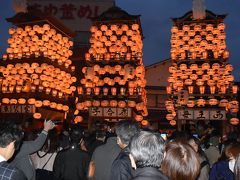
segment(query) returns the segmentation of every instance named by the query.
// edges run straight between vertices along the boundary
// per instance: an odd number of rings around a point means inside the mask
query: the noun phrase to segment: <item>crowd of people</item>
[[[147,128],[143,129],[139,127],[138,123],[128,120],[118,122],[110,131],[99,129],[91,133],[87,132],[83,127],[78,124],[74,124],[67,130],[60,132],[56,132],[53,121],[45,121],[43,130],[36,135],[34,133],[26,135],[20,127],[5,124],[0,126],[0,179],[3,180],[209,180],[240,180],[240,153],[239,134],[226,138],[222,140],[214,130],[206,136],[201,136],[197,137],[185,132],[180,132],[176,131],[165,140],[164,140],[159,132]]]

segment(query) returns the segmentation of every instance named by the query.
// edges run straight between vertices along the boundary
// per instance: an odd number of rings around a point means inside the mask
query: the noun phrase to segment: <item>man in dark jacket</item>
[[[19,130],[14,129],[10,127],[4,127],[2,126],[0,130],[0,179],[3,180],[25,180],[26,178],[22,172],[16,168],[12,166],[7,162],[13,155],[15,151],[16,150],[17,150],[21,140],[22,134]]]
[[[111,168],[113,162],[121,151],[120,147],[117,144],[117,138],[115,137],[109,137],[107,140],[106,144],[97,147],[93,153],[91,161],[89,167],[89,178],[92,180],[110,180],[110,176]]]
[[[110,180],[128,180],[132,179],[133,174],[133,170],[131,164],[131,162],[129,156],[129,151],[128,146],[132,138],[139,130],[138,124],[136,122],[128,120],[124,120],[126,121],[121,121],[117,124],[116,128],[117,140],[118,144],[122,150],[118,156],[114,161],[111,168],[111,173]]]
[[[87,180],[88,167],[89,165],[90,158],[87,152],[81,150],[81,144],[83,140],[83,129],[77,125],[74,125],[71,130],[70,135],[71,144],[70,148],[59,152],[55,159],[53,170],[54,176],[56,180]]]
[[[30,158],[30,155],[37,151],[41,149],[45,142],[48,134],[48,131],[54,128],[55,124],[51,121],[45,121],[44,124],[44,129],[34,141],[24,141],[19,151],[16,155],[16,156],[11,163],[11,164],[19,169],[24,173],[28,180],[35,180],[35,169],[33,166],[33,164]]]
[[[165,145],[163,138],[161,137],[159,133],[154,133],[146,131],[141,131],[140,133],[135,135],[132,139],[132,140],[130,144],[130,154],[131,160],[133,167],[137,168],[135,172],[134,171],[134,176],[132,180],[165,180],[169,179],[158,169],[160,168],[163,157]]]

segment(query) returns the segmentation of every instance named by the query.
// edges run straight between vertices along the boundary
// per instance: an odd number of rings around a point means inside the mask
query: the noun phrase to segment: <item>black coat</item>
[[[88,167],[89,165],[90,160],[90,156],[85,152],[80,149],[80,147],[73,147],[75,148],[70,148],[66,150],[59,152],[55,159],[53,170],[54,176],[56,180],[87,180]]]
[[[123,149],[118,156],[114,161],[111,168],[111,173],[110,180],[128,180],[132,179],[133,175],[133,170],[131,165],[131,161],[130,161],[128,149]]]
[[[163,175],[161,171],[155,168],[151,167],[147,167],[143,168],[137,168],[137,169],[134,173],[134,178],[133,176],[132,180],[168,180],[168,179],[164,174]]]
[[[1,163],[0,161],[0,179],[3,180],[25,180],[27,179],[21,171],[16,168],[12,166],[8,163],[6,161],[2,161]]]

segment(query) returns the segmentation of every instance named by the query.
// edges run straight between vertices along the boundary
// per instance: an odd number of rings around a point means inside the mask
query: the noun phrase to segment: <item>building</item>
[[[145,67],[145,75],[147,82],[146,91],[147,89],[147,104],[149,115],[148,114],[148,119],[152,125],[156,128],[161,130],[175,128],[171,126],[170,126],[168,121],[166,120],[166,116],[167,112],[165,106],[165,101],[166,101],[168,97],[166,92],[166,88],[169,84],[167,80],[170,74],[169,72],[169,68],[171,64],[170,58],[162,61],[150,65]]]

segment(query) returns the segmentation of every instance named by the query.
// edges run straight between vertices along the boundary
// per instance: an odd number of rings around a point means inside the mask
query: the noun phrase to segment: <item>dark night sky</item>
[[[149,65],[160,61],[169,58],[170,50],[170,29],[172,25],[170,18],[173,17],[180,17],[192,9],[192,0],[116,0],[117,5],[131,14],[137,15],[141,15],[141,21],[143,29],[144,38],[144,61],[145,65]],[[240,62],[240,53],[238,52],[240,49],[240,13],[239,9],[240,5],[240,0],[205,0],[207,9],[214,12],[216,14],[228,14],[225,20],[227,37],[227,46],[230,53],[230,62],[234,67],[234,73],[236,80],[240,81]],[[11,5],[11,0],[4,0],[1,2],[0,13],[0,54],[2,54],[7,46],[6,39],[7,41],[8,36],[7,32],[10,25],[5,20],[5,18],[10,17],[14,15]]]

